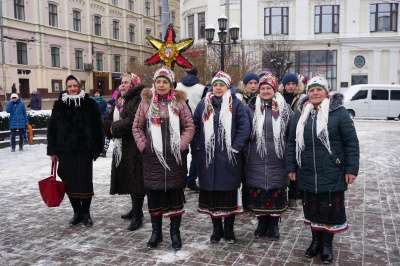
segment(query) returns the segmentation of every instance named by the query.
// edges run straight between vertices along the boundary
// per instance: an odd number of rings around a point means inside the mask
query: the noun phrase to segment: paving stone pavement
[[[37,181],[48,176],[49,160],[45,153],[45,145],[28,145],[23,153],[12,153],[7,149],[0,149],[0,178],[1,182],[0,205],[0,265],[255,265],[321,265],[319,258],[310,259],[305,257],[304,252],[311,240],[309,228],[303,224],[301,206],[296,210],[287,210],[282,217],[280,225],[280,240],[275,242],[264,239],[256,239],[252,236],[258,221],[248,212],[236,219],[235,228],[237,243],[232,245],[224,243],[212,244],[208,240],[212,231],[211,219],[197,213],[198,194],[186,190],[186,211],[182,220],[181,233],[183,244],[182,250],[176,252],[172,250],[169,234],[169,220],[163,220],[163,232],[164,240],[157,249],[150,250],[145,247],[151,232],[151,225],[145,201],[144,225],[139,231],[131,232],[126,230],[129,222],[120,218],[121,214],[129,209],[129,196],[109,196],[109,171],[111,158],[100,158],[95,162],[95,191],[91,211],[94,222],[93,228],[86,228],[82,226],[69,227],[68,222],[73,213],[67,198],[59,208],[47,208],[41,200],[37,186]],[[334,237],[334,258],[333,265],[400,265],[400,178],[399,160],[400,156],[400,121],[365,121],[355,121],[361,146],[360,172],[355,184],[351,185],[346,195],[348,220],[350,229]],[[103,169],[102,173],[96,172],[97,167]],[[28,164],[37,166],[34,171]]]

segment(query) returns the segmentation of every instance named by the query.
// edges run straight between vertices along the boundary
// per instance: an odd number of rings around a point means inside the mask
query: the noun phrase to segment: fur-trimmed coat
[[[305,88],[305,87],[301,79],[298,79],[298,84],[295,90],[294,91],[293,95],[291,95],[287,94],[284,88],[283,84],[280,84],[278,91],[282,94],[286,101],[291,107],[294,112],[298,110],[299,106],[298,104],[301,97]],[[287,100],[290,99],[292,100]]]
[[[75,153],[89,153],[95,161],[98,158],[103,149],[104,139],[101,116],[97,103],[90,98],[87,93],[80,101],[80,106],[75,106],[74,100],[69,103],[62,101],[62,96],[66,91],[61,93],[58,100],[54,102],[54,104],[48,124],[47,133],[47,155],[58,155],[62,153],[74,154]]]
[[[139,105],[141,100],[141,94],[145,87],[146,86],[141,85],[129,89],[125,95],[125,101],[123,105],[123,110],[120,120],[113,122],[113,114],[118,102],[104,119],[104,125],[107,138],[122,138],[122,155],[120,164],[116,168],[114,153],[113,155],[111,171],[111,175],[110,194],[129,194],[138,197],[144,197],[145,193],[143,181],[143,177],[142,154],[138,149],[132,133],[132,126]],[[121,95],[122,94],[118,94],[117,102]],[[112,129],[113,134],[110,131],[110,126]]]
[[[174,156],[171,152],[169,126],[169,114],[167,105],[160,104],[159,114],[161,119],[161,129],[164,148],[164,157],[170,169],[164,168],[159,161],[157,156],[152,147],[151,136],[148,130],[149,109],[152,99],[152,93],[150,89],[145,89],[142,93],[142,100],[138,108],[132,129],[133,134],[139,151],[143,153],[143,167],[144,185],[146,189],[162,191],[184,188],[186,184],[187,168],[187,150],[194,134],[194,126],[191,113],[188,106],[185,101],[187,95],[182,91],[174,90],[178,102],[180,129],[181,129],[180,141],[180,145],[182,164],[178,165]]]
[[[322,193],[343,191],[347,190],[347,185],[345,181],[345,174],[350,174],[357,175],[359,168],[359,160],[360,154],[359,147],[359,143],[353,121],[350,117],[345,107],[342,106],[343,100],[343,95],[339,93],[331,95],[328,123],[329,140],[332,154],[331,155],[316,134],[316,117],[310,114],[304,129],[304,141],[305,147],[301,154],[301,167],[297,164],[296,157],[296,129],[304,104],[309,98],[303,97],[299,103],[299,109],[294,116],[291,127],[288,142],[286,166],[287,172],[297,172],[297,183],[300,190],[315,193]]]

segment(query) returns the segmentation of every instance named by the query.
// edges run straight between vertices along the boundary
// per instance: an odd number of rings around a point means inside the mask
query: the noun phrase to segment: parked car
[[[344,102],[343,106],[347,109],[351,117],[364,118],[370,118],[389,119],[400,118],[400,85],[372,84],[361,84],[359,85],[354,85],[344,92]]]

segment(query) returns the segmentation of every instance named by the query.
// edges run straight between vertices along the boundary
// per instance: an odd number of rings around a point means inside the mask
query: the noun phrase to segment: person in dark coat
[[[15,153],[16,141],[16,132],[18,129],[19,135],[19,150],[21,151],[23,150],[25,133],[26,126],[30,123],[27,116],[26,109],[24,104],[21,100],[16,93],[13,93],[9,102],[6,107],[6,112],[10,114],[9,119],[9,123],[11,142],[11,151]]]
[[[17,93],[16,85],[14,82],[11,89],[11,93]]]
[[[300,109],[295,113],[292,123],[288,142],[286,167],[291,180],[297,180],[299,188],[303,193],[303,208],[305,220],[305,224],[310,225],[312,234],[312,242],[304,254],[308,257],[313,257],[321,253],[321,261],[326,264],[332,262],[333,258],[332,249],[332,243],[334,234],[345,231],[348,227],[345,210],[345,192],[350,184],[354,182],[358,174],[360,153],[358,140],[354,124],[347,111],[342,105],[343,95],[338,93],[328,96],[328,83],[323,77],[317,76],[311,79],[307,85],[306,96],[300,100]]]
[[[31,110],[41,110],[42,102],[42,100],[40,94],[37,90],[33,90],[31,94],[31,96],[30,103],[26,106],[29,108],[31,108]]]
[[[260,80],[259,87],[260,87],[258,95],[252,98],[246,107],[252,132],[246,151],[246,182],[250,189],[251,209],[258,219],[258,227],[254,234],[256,238],[265,236],[268,230],[268,238],[272,240],[278,240],[280,235],[278,223],[282,213],[287,209],[287,187],[289,184],[289,179],[286,171],[285,162],[287,137],[289,134],[290,125],[293,114],[291,109],[281,94],[277,90],[278,88],[274,76],[267,72]]]
[[[146,86],[140,84],[140,79],[136,74],[130,73],[126,73],[122,75],[121,90],[117,97],[117,101],[114,107],[105,118],[105,125],[106,137],[114,139],[114,146],[111,171],[111,175],[110,194],[130,195],[132,206],[130,211],[125,214],[121,215],[121,219],[127,219],[131,220],[127,230],[134,231],[140,228],[142,224],[143,211],[142,211],[145,192],[143,181],[143,169],[142,154],[138,149],[132,133],[132,126],[141,98],[141,93]]]
[[[155,248],[162,239],[162,216],[170,219],[170,235],[173,249],[178,250],[183,246],[180,235],[181,218],[184,211],[184,189],[186,185],[187,159],[188,148],[194,133],[194,127],[191,112],[186,102],[186,94],[181,91],[174,90],[174,73],[166,67],[162,67],[155,72],[154,78],[154,91],[146,88],[142,93],[142,100],[138,108],[132,129],[138,148],[143,154],[143,162],[144,184],[147,191],[148,207],[152,224],[152,234],[147,244],[147,248]]]
[[[104,99],[102,95],[100,90],[96,90],[93,92],[93,96],[92,99],[98,104],[101,115],[104,115],[106,111],[107,106],[107,102]]]
[[[243,103],[237,98],[234,91],[230,90],[231,84],[231,77],[223,71],[219,71],[214,77],[212,81],[212,91],[207,93],[205,98],[198,105],[194,113],[195,135],[192,142],[193,156],[197,163],[198,167],[199,184],[200,190],[198,212],[210,215],[213,223],[213,231],[210,240],[213,244],[219,242],[221,237],[225,237],[226,242],[231,244],[235,243],[236,239],[233,231],[235,216],[239,214],[243,214],[243,207],[241,203],[240,191],[242,159],[241,161],[242,152],[249,135],[250,129],[248,117]],[[224,227],[221,219],[224,218]]]
[[[58,174],[62,180],[66,181],[66,191],[75,214],[69,222],[70,226],[78,225],[82,220],[85,227],[90,227],[93,223],[90,213],[90,207],[92,198],[94,194],[93,187],[93,160],[97,159],[102,151],[104,135],[103,134],[101,117],[98,106],[80,87],[79,79],[73,75],[69,75],[66,79],[66,86],[67,90],[62,92],[59,97],[54,103],[47,131],[47,155],[51,156],[51,160],[55,163],[59,162]]]

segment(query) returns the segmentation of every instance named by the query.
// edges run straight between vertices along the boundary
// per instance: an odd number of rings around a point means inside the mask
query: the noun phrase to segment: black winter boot
[[[224,231],[222,222],[222,218],[212,218],[213,228],[213,232],[210,238],[210,242],[213,243],[219,243],[222,236],[223,238],[224,236]]]
[[[71,226],[73,226],[79,224],[82,220],[82,205],[79,199],[77,198],[69,197],[70,202],[72,207],[73,207],[74,213],[73,217],[70,219],[69,224]]]
[[[321,241],[320,237],[321,233],[320,231],[312,230],[311,229],[312,235],[312,241],[308,249],[306,250],[305,255],[308,257],[315,257],[320,251],[320,247]]]
[[[321,238],[322,242],[321,249],[321,260],[323,264],[329,264],[331,263],[333,259],[332,244],[334,236],[334,234],[332,234],[325,232],[321,232]]]
[[[279,220],[280,217],[269,216],[269,223],[268,228],[269,226],[268,239],[274,241],[280,240],[279,239],[280,235],[279,230],[279,224],[278,226]]]
[[[234,244],[236,240],[233,229],[234,225],[235,217],[233,214],[233,216],[227,217],[225,218],[224,223],[225,235],[225,239],[228,244]]]
[[[158,215],[160,216],[151,216],[152,230],[152,234],[147,244],[148,249],[149,248],[153,248],[157,247],[158,243],[162,242],[162,215]]]
[[[131,231],[135,231],[135,230],[139,229],[142,224],[142,210],[144,198],[135,198],[133,204],[132,215],[132,219],[130,224],[127,229]]]
[[[81,199],[82,206],[83,220],[83,222],[84,226],[89,227],[91,227],[93,224],[92,217],[91,219],[90,212],[90,207],[92,198],[90,197],[91,198]]]
[[[254,233],[254,236],[257,238],[259,238],[267,236],[269,220],[270,215],[267,216],[262,216],[258,217],[258,224],[257,228]]]
[[[172,247],[176,250],[180,250],[182,246],[181,238],[180,236],[180,232],[179,227],[180,229],[181,220],[182,216],[180,215],[178,216],[174,216],[170,217],[170,222],[171,220],[170,227],[170,234],[172,245]]]

